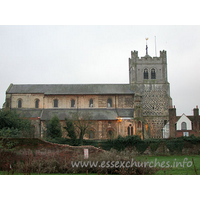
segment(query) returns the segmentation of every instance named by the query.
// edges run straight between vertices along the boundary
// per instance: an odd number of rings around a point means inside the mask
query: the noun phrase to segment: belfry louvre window
[[[144,69],[144,79],[148,79],[148,70],[146,69]]]
[[[22,100],[20,98],[18,101],[18,108],[22,108]]]
[[[156,74],[155,69],[151,69],[151,79],[156,79]]]
[[[58,100],[56,98],[54,101],[54,107],[58,107]]]
[[[89,107],[93,107],[93,99],[90,99],[89,103]]]
[[[112,107],[112,100],[109,98],[107,101],[107,107]]]

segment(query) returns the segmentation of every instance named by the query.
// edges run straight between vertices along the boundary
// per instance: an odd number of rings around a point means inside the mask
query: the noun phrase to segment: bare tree
[[[69,137],[74,135],[73,132],[75,132],[78,137],[79,135],[79,141],[82,146],[83,142],[83,137],[91,127],[93,123],[91,120],[91,117],[89,113],[88,112],[78,111],[75,113],[71,114],[71,118],[66,119],[66,125],[65,129],[67,130],[68,134]],[[69,122],[71,121],[72,123]]]

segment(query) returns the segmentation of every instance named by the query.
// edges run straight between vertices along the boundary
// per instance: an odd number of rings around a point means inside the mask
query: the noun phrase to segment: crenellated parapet
[[[131,58],[134,59],[138,58],[138,51],[134,51],[136,50],[132,51],[131,52]]]
[[[147,55],[143,57],[138,57],[138,51],[131,51],[131,58],[129,59],[129,63],[131,64],[138,63],[138,64],[142,63],[149,64],[147,63],[152,63],[159,64],[166,63],[167,56],[166,55],[166,51],[164,50],[162,51],[160,51],[160,56],[158,57],[152,57],[148,55]]]
[[[160,51],[160,56],[162,59],[163,63],[167,63],[167,53],[164,49],[163,51]]]

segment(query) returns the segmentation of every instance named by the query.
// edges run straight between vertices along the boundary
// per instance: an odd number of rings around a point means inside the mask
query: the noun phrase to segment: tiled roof
[[[130,89],[130,85],[128,84],[31,84],[15,85],[11,84],[7,91],[8,94],[33,94],[40,93],[48,95],[52,95],[65,94],[65,95],[70,94],[134,94],[134,92]]]
[[[85,116],[86,115],[90,117],[87,119],[94,120],[117,120],[118,117],[127,117],[132,118],[133,116],[134,109],[79,109],[78,112],[80,113],[80,117],[81,115]],[[17,112],[19,112],[21,116],[29,118],[35,118],[40,117],[41,120],[49,120],[55,115],[57,115],[58,116],[60,120],[65,120],[65,118],[70,118],[75,114],[77,113],[77,109],[43,109],[45,110],[39,109],[16,109]]]

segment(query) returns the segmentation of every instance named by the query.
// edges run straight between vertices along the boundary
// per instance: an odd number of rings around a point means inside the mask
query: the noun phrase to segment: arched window
[[[109,98],[107,101],[107,107],[112,107],[112,100]]]
[[[22,108],[22,100],[20,98],[18,101],[18,108]]]
[[[93,99],[90,99],[89,103],[89,107],[93,107]]]
[[[56,99],[54,99],[54,107],[58,107],[58,100]]]
[[[89,132],[89,139],[93,139],[94,137],[94,132],[95,131],[91,130]]]
[[[151,79],[156,79],[156,74],[155,69],[151,69]]]
[[[110,130],[108,132],[108,136],[110,139],[113,135],[113,132],[114,131]]]
[[[148,69],[144,69],[144,79],[148,79]]]
[[[181,125],[181,130],[187,130],[187,126],[186,122],[182,122]]]
[[[71,107],[75,107],[75,100],[73,98],[71,101]]]
[[[148,131],[148,127],[149,128],[147,123],[146,122],[145,127],[146,133]]]
[[[138,129],[141,129],[142,128],[142,124],[140,120],[138,123]]]
[[[127,129],[128,129],[128,136],[133,135],[133,127],[130,123]]]
[[[36,99],[35,102],[35,108],[39,108],[39,99]]]

